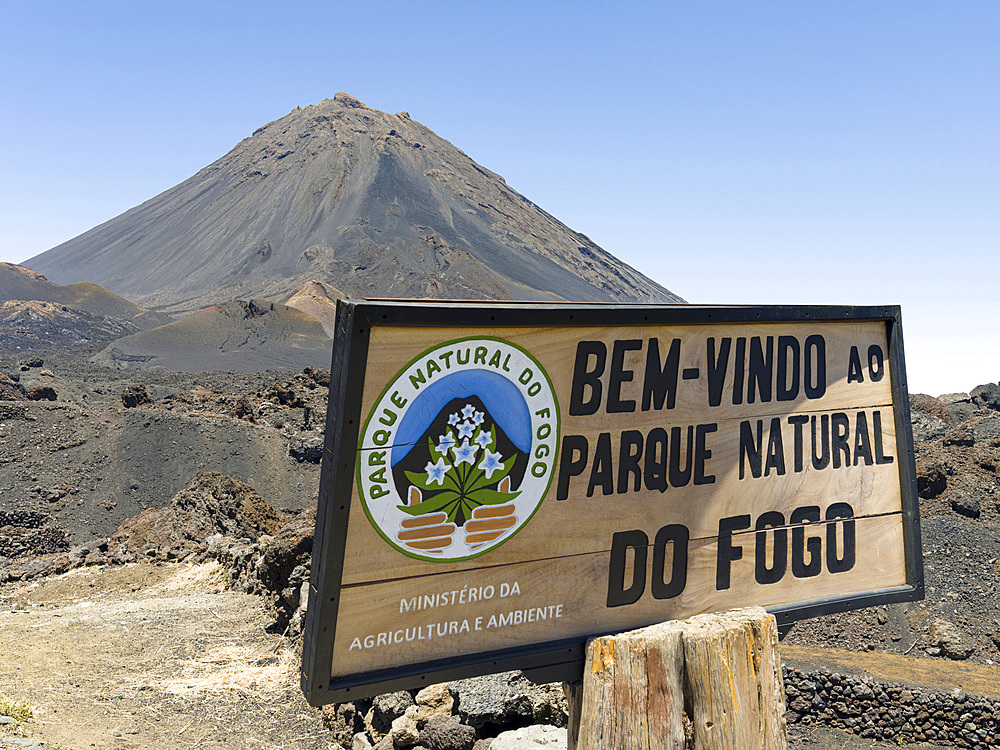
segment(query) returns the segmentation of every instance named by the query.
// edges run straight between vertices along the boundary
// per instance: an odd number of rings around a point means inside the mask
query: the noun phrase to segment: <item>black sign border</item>
[[[919,512],[900,306],[709,306],[683,305],[526,303],[445,301],[340,300],[338,306],[314,543],[309,602],[304,633],[301,687],[308,702],[314,706],[345,701],[452,680],[517,669],[539,683],[577,679],[582,674],[586,637],[560,640],[495,651],[469,654],[330,679],[351,499],[355,477],[355,455],[361,421],[361,407],[371,328],[377,326],[500,328],[719,324],[831,321],[884,322],[892,367],[890,373],[900,471],[906,585],[768,608],[782,627],[802,619],[867,607],[923,599],[924,585]]]

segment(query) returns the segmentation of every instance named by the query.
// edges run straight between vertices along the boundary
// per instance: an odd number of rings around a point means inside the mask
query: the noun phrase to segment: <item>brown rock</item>
[[[974,650],[964,635],[955,624],[943,618],[935,618],[931,623],[929,633],[931,643],[940,648],[942,654],[952,659],[959,660],[968,658]]]
[[[124,408],[130,408],[151,405],[152,401],[144,383],[139,383],[126,387],[121,393],[121,398]]]
[[[440,683],[425,687],[416,694],[415,701],[420,710],[420,718],[424,721],[434,716],[450,716],[454,706],[454,699],[448,689],[448,683]]]
[[[51,386],[42,386],[28,389],[25,394],[27,399],[33,401],[54,401],[58,398],[56,392]]]
[[[135,551],[145,548],[167,549],[188,542],[200,542],[217,533],[239,538],[257,539],[263,535],[278,534],[284,522],[280,515],[249,485],[216,472],[199,472],[193,480],[173,498],[168,508],[148,509],[122,523],[109,542],[110,549],[117,550],[123,547],[128,550]]]
[[[14,401],[25,400],[26,396],[23,386],[13,380],[7,375],[0,373],[0,401]]]

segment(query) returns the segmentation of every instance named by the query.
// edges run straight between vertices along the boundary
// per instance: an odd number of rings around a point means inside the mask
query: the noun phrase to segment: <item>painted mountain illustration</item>
[[[221,158],[178,185],[115,218],[26,262],[31,267],[61,285],[86,279],[146,306],[178,316],[227,299],[288,300],[308,282],[328,285],[350,296],[469,298],[538,300],[675,302],[680,298],[564,225],[405,112],[389,114],[368,107],[345,93],[264,125]]]
[[[451,400],[443,406],[409,450],[393,465],[393,477],[400,497],[407,499],[406,512],[415,516],[444,512],[447,522],[463,527],[477,507],[487,505],[502,505],[514,499],[528,462],[526,451],[530,449],[530,442],[519,447],[506,433],[501,423],[476,395]]]

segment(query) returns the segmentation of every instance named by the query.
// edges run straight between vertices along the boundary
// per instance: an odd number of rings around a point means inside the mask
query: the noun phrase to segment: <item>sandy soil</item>
[[[308,750],[333,747],[316,711],[306,704],[298,688],[298,659],[283,637],[266,633],[268,621],[259,598],[224,590],[224,573],[215,563],[194,566],[137,564],[116,568],[84,568],[31,585],[5,589],[0,596],[0,695],[36,706],[33,717],[22,727],[21,733],[63,750],[181,750],[302,748]],[[8,728],[0,727],[0,737],[14,734]]]

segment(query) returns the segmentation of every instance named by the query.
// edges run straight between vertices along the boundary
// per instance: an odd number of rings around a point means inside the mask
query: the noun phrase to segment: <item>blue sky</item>
[[[406,110],[552,214],[694,303],[902,304],[911,391],[944,393],[1000,380],[996,261],[1000,249],[1000,5],[994,2],[637,2],[622,8],[603,3],[301,3],[286,7],[254,2],[82,3],[7,0],[0,5],[0,143],[0,260],[20,262],[126,210],[190,176],[264,123],[343,90],[386,112]]]

